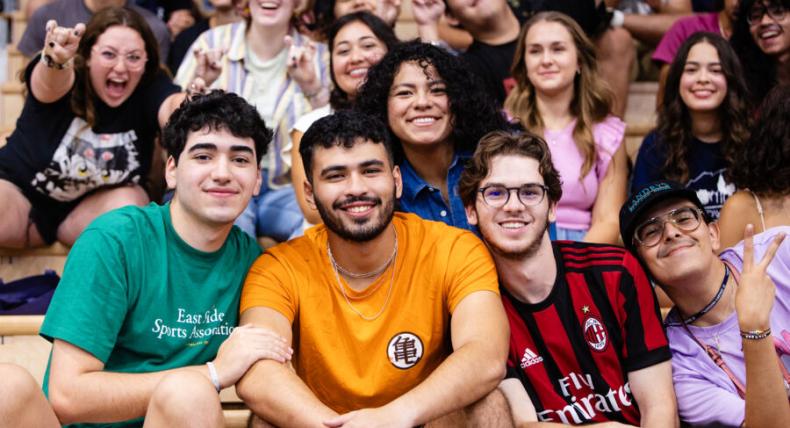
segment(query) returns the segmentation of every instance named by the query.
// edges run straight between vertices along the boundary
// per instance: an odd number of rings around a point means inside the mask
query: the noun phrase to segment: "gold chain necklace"
[[[395,244],[393,254],[385,267],[391,263],[392,265],[392,272],[389,287],[385,301],[381,308],[374,316],[370,317],[363,314],[353,306],[349,298],[345,292],[345,288],[341,281],[338,269],[339,266],[333,256],[329,242],[327,242],[327,251],[330,262],[332,264],[337,284],[347,304],[353,312],[357,314],[361,318],[367,321],[372,321],[377,319],[383,312],[387,306],[390,299],[393,287],[396,267],[396,263],[398,244],[397,233],[395,230]],[[366,295],[359,297],[365,299],[381,287],[379,285]]]

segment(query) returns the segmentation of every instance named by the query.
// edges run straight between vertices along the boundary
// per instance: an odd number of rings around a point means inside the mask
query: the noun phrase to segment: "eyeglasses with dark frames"
[[[511,192],[515,191],[518,198],[521,203],[526,206],[532,206],[540,204],[543,200],[548,189],[545,185],[537,183],[527,183],[517,187],[508,187],[496,184],[488,185],[478,189],[479,192],[482,196],[484,202],[488,205],[495,208],[500,208],[506,205],[509,201]]]
[[[635,242],[645,247],[653,247],[659,243],[664,233],[666,223],[671,222],[675,227],[684,232],[692,232],[698,228],[704,215],[700,209],[691,207],[682,207],[670,211],[666,214],[654,217],[640,224],[635,230],[633,238]]]
[[[786,11],[784,5],[779,2],[772,1],[767,4],[757,1],[746,14],[747,21],[751,26],[757,25],[761,22],[764,15],[767,14],[775,21],[779,21],[784,18]]]

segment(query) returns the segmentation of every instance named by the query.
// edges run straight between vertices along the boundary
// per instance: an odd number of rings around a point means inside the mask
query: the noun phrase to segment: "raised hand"
[[[767,273],[768,267],[785,237],[784,233],[776,235],[760,261],[755,261],[753,240],[754,232],[753,224],[748,224],[745,229],[744,236],[743,265],[740,282],[736,291],[735,304],[740,330],[747,331],[767,330],[770,326],[770,314],[775,298],[775,285]]]
[[[81,39],[85,31],[85,24],[79,23],[72,28],[66,27],[60,27],[55,20],[49,20],[46,24],[45,43],[42,54],[45,60],[55,65],[55,68],[63,68],[63,66],[74,58]]]
[[[287,71],[289,75],[300,87],[305,94],[316,94],[320,89],[320,82],[316,73],[313,60],[316,53],[316,46],[314,42],[309,41],[304,45],[294,45],[293,37],[285,36],[284,41],[285,45],[288,50]]]
[[[222,388],[235,384],[248,370],[256,362],[263,359],[269,359],[284,363],[292,358],[293,351],[287,344],[285,339],[266,329],[249,325],[236,327],[220,347],[214,362]]]
[[[195,74],[195,78],[201,78],[203,81],[206,87],[211,86],[213,83],[220,75],[222,71],[222,59],[225,54],[225,50],[220,48],[214,49],[208,49],[204,50],[200,48],[196,48],[193,52],[197,64]]]
[[[412,0],[412,10],[415,21],[418,25],[435,25],[439,22],[445,11],[445,5],[443,0]]]
[[[400,12],[401,0],[379,0],[377,5],[377,9],[376,14],[378,16],[389,25],[393,25],[397,19]]]

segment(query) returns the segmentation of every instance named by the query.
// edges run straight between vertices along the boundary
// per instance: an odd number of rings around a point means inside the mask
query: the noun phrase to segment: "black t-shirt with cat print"
[[[126,101],[116,108],[111,108],[94,96],[95,125],[90,128],[85,120],[75,115],[70,106],[71,92],[53,103],[41,103],[33,96],[28,82],[28,92],[22,113],[5,147],[0,150],[0,175],[14,183],[30,199],[37,199],[41,196],[58,202],[71,202],[100,187],[142,182],[150,169],[155,137],[159,129],[158,116],[159,107],[166,97],[180,90],[164,72],[159,72],[149,83],[140,84]],[[36,58],[26,68],[26,81],[30,81]]]

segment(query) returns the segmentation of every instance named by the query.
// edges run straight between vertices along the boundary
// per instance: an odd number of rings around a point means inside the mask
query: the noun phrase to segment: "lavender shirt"
[[[735,387],[723,370],[716,366],[700,346],[691,338],[680,324],[674,308],[667,317],[667,330],[672,356],[673,378],[681,420],[696,425],[740,426],[745,416],[745,403],[739,396]],[[785,367],[790,370],[790,241],[785,240],[767,270],[776,285],[776,296],[770,317],[773,340]],[[727,365],[738,379],[745,385],[745,367],[737,315],[734,313],[723,322],[715,326],[703,327],[688,326],[694,335],[703,342],[718,349]],[[754,237],[755,260],[761,260],[773,237],[780,232],[790,235],[790,226],[770,228]],[[739,271],[742,267],[743,243],[721,253],[721,258],[732,263]]]

